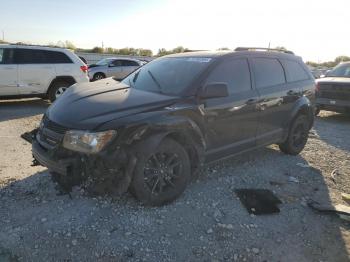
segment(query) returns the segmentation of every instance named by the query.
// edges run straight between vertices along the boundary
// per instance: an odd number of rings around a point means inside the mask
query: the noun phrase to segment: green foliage
[[[334,61],[330,61],[319,63],[314,62],[310,61],[306,62],[308,65],[316,68],[319,67],[323,67],[330,68],[334,67],[340,63],[343,62],[350,61],[350,57],[348,56],[337,56]]]
[[[162,56],[171,54],[187,52],[190,50],[187,48],[185,48],[181,46],[179,46],[175,48],[170,50],[167,50],[164,48],[159,49],[158,52],[157,56]]]
[[[217,51],[230,51],[231,49],[227,47],[220,47],[222,48],[218,48]]]
[[[104,51],[102,47],[96,47],[92,48],[91,52],[94,53],[103,53],[103,51]]]

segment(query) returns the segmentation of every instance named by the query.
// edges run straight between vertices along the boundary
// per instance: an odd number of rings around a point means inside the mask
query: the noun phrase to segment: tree
[[[75,50],[76,50],[76,46],[71,42],[67,40],[66,40],[64,44],[64,47],[68,49]]]
[[[283,46],[277,46],[273,49],[283,50],[281,51],[287,51],[288,49]]]
[[[171,50],[167,50],[164,48],[159,49],[158,52],[157,56],[162,56],[171,54],[187,52],[190,50],[187,48],[185,48],[181,46],[179,46]]]
[[[336,57],[334,62],[337,64],[340,64],[338,63],[343,62],[350,61],[350,57],[346,56],[340,56]]]
[[[217,51],[229,51],[230,49],[226,47],[221,47],[223,48],[218,48]]]
[[[94,47],[91,51],[94,53],[103,53],[104,49],[103,51],[103,48],[99,47]]]
[[[139,55],[142,56],[152,56],[153,54],[152,50],[148,49],[139,49],[138,52],[139,50]]]

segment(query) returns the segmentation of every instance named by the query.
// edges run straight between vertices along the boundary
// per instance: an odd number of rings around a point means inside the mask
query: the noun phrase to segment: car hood
[[[122,83],[116,81],[111,78],[106,79],[90,83],[77,84],[68,89],[62,96],[53,103],[46,113],[49,119],[67,128],[83,130],[93,130],[104,123],[124,117],[135,114],[154,110],[168,106],[176,102],[179,98],[140,90],[132,88]]]
[[[319,83],[328,83],[330,84],[335,83],[339,83],[350,84],[350,78],[344,77],[327,77],[320,79],[316,80],[318,84]]]

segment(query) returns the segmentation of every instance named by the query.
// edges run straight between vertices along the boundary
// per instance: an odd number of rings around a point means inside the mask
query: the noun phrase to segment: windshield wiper
[[[158,81],[150,71],[151,70],[147,70],[148,74],[150,75],[152,79],[156,84],[160,92],[160,93],[164,93],[162,91],[162,87]]]

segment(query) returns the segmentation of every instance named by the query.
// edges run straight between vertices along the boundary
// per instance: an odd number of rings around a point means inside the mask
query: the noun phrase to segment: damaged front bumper
[[[35,160],[41,165],[47,167],[50,171],[63,175],[67,175],[68,173],[67,169],[72,167],[74,161],[70,160],[54,160],[50,158],[47,152],[35,139],[32,143],[32,153]]]
[[[52,148],[48,148],[41,140],[40,132],[32,138],[32,153],[35,161],[41,165],[48,168],[49,171],[54,174],[53,177],[54,181],[58,183],[64,191],[71,191],[72,187],[76,185],[81,185],[91,193],[96,194],[121,194],[127,191],[131,181],[134,168],[136,164],[136,157],[128,150],[118,147],[110,150],[106,150],[96,154],[85,154],[71,151],[64,148],[59,144]]]

